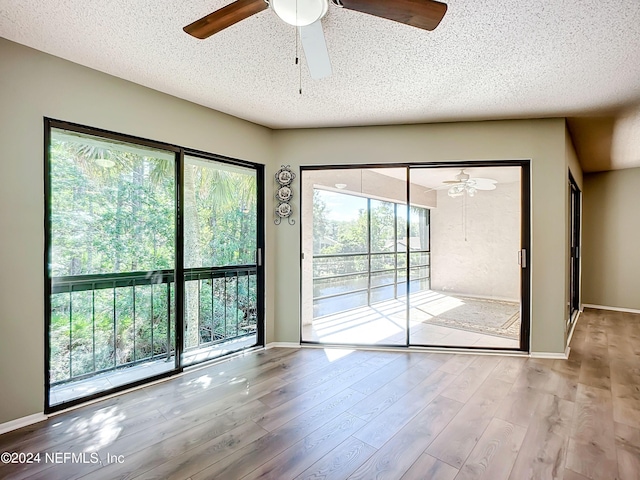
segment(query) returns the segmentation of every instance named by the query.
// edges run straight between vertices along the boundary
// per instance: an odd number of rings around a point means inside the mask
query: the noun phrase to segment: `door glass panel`
[[[411,168],[411,174],[410,303],[410,344],[417,345],[492,348],[520,348],[520,329],[521,269],[518,263],[518,252],[521,246],[521,167],[472,167],[463,169],[457,168]]]
[[[568,328],[572,325],[576,318],[580,307],[580,257],[579,253],[580,247],[580,197],[581,193],[573,177],[569,174],[569,215],[568,224],[570,229],[569,236],[568,254],[569,262],[569,266],[568,270],[569,276],[568,283],[569,287],[568,310]]]
[[[52,127],[50,131],[49,161],[50,211],[49,279],[51,283],[49,342],[49,406],[54,406],[137,381],[175,369],[175,361],[168,361],[176,353],[172,335],[174,303],[172,294],[175,259],[175,153]]]
[[[403,299],[407,284],[398,285],[398,278],[406,273],[406,168],[378,168],[380,169],[303,170],[301,194],[302,222],[302,341],[341,344],[406,345],[406,305]]]
[[[256,280],[257,270],[256,259],[257,237],[257,178],[255,169],[237,166],[192,156],[185,156],[184,179],[184,250],[185,284],[184,347],[183,364],[187,365],[202,361],[257,344],[257,301]]]

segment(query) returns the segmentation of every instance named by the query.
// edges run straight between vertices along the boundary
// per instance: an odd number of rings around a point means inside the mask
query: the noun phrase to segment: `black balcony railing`
[[[314,254],[313,259],[313,294],[314,318],[345,311],[355,308],[406,296],[407,280],[407,252],[368,252],[364,253],[328,254]],[[430,272],[430,252],[426,250],[412,250],[410,254],[409,287],[412,292],[429,288]]]
[[[52,279],[50,343],[50,383],[54,385],[145,362],[170,358],[175,355],[174,270],[151,271],[57,277]],[[257,321],[257,270],[255,264],[242,266],[185,269],[185,352],[256,333]]]

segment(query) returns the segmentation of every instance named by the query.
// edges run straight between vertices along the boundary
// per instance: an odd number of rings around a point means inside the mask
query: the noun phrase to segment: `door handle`
[[[527,267],[527,254],[526,249],[521,249],[518,253],[518,262],[521,267],[523,269]]]

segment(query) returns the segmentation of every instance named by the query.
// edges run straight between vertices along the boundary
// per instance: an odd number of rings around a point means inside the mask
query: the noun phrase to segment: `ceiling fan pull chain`
[[[297,27],[295,27],[295,65],[298,65],[299,61],[299,51],[298,42],[299,32]],[[297,20],[297,0],[296,2],[296,22]]]
[[[299,62],[299,51],[298,40],[300,33],[300,29],[299,27],[295,27],[296,33],[296,65],[298,65],[299,73],[299,92],[300,96],[302,93],[302,89],[301,68],[301,62]],[[296,24],[298,24],[298,0],[296,0]]]

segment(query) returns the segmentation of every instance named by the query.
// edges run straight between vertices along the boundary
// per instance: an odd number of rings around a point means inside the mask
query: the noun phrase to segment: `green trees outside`
[[[185,157],[185,215],[184,258],[185,268],[213,267],[227,265],[243,265],[255,263],[257,228],[257,185],[255,176],[246,170],[213,162],[205,162],[193,157]],[[185,313],[185,348],[195,348],[201,343],[219,340],[241,333],[241,328],[249,328],[251,315],[255,326],[256,276],[187,281],[185,285],[186,306]]]
[[[407,234],[406,205],[316,189],[313,198],[313,209],[314,259],[313,264],[314,286],[314,297],[346,292],[369,287],[369,272],[386,271],[371,274],[371,287],[406,280]],[[411,250],[428,250],[429,226],[428,209],[411,205],[410,210],[410,224]],[[412,253],[412,265],[417,265],[418,260],[428,254]],[[349,275],[342,278],[331,278],[335,275]],[[393,272],[399,268],[397,279]],[[372,255],[369,259],[369,249]]]
[[[51,191],[51,257],[50,272],[52,277],[89,274],[156,270],[173,268],[175,253],[174,229],[175,185],[172,159],[143,156],[110,148],[108,144],[99,147],[66,140],[58,140],[53,136],[50,153]]]
[[[176,188],[174,154],[53,129],[50,148],[50,273],[54,286],[51,302],[51,381],[54,382],[156,356],[168,355],[174,348],[174,284],[167,281],[175,266],[175,240]],[[248,170],[223,168],[223,163],[186,161],[184,172],[184,246],[185,269],[254,263],[257,221],[255,176]],[[255,319],[256,275],[213,278],[200,277],[186,282],[185,338],[189,347],[235,335]],[[143,285],[98,283],[86,285],[73,292],[55,290],[56,278],[100,275],[112,278],[128,272],[139,272]]]

